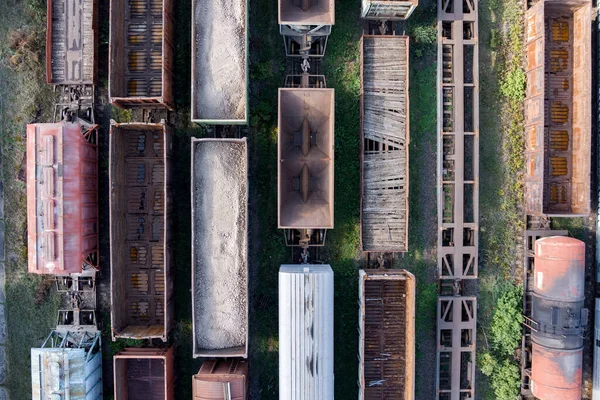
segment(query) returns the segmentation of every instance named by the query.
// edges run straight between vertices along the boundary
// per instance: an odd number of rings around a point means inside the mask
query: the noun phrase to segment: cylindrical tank
[[[532,318],[535,323],[532,332],[532,382],[531,386],[532,394],[541,400],[581,400],[583,332],[582,315],[584,296],[585,272],[585,244],[579,240],[567,237],[548,237],[537,240],[535,244],[534,275],[534,284],[532,300]]]

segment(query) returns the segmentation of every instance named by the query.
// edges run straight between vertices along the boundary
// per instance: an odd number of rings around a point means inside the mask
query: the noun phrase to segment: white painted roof
[[[334,400],[333,347],[333,303],[334,299],[333,272],[329,265],[282,265],[279,273],[279,400]]]

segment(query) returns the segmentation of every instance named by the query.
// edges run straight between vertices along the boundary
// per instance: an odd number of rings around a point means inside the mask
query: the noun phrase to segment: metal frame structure
[[[412,14],[418,5],[418,0],[361,0],[361,18],[370,20],[393,21],[400,21],[408,19]]]
[[[475,400],[475,377],[476,371],[475,364],[476,342],[477,302],[476,297],[446,296],[439,296],[437,305],[436,358],[436,400]]]
[[[438,269],[438,279],[476,279],[478,274],[479,184],[479,109],[477,0],[438,0],[438,7],[438,152]]]

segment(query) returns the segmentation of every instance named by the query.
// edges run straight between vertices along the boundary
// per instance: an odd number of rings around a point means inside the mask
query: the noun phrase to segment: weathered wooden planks
[[[362,66],[362,91],[361,104],[363,145],[362,166],[361,233],[363,251],[407,251],[407,219],[408,179],[407,175],[408,155],[408,79],[407,38],[402,36],[363,36],[361,58]]]

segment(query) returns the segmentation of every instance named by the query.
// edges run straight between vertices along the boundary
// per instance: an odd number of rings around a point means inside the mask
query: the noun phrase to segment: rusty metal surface
[[[476,371],[475,364],[476,340],[477,303],[476,297],[446,296],[438,296],[437,317],[436,393],[436,400],[475,400],[475,375]]]
[[[97,0],[48,0],[47,6],[46,61],[47,82],[53,84],[91,84],[95,83],[97,61],[96,57],[97,47]]]
[[[334,187],[334,89],[297,89],[279,88],[278,117],[278,228],[308,229],[333,228],[334,223],[333,213]]]
[[[362,0],[361,5],[361,18],[369,20],[395,21],[408,19],[418,5],[418,0],[401,1],[389,0]]]
[[[174,383],[175,379],[174,368],[174,351],[173,347],[163,349],[155,348],[127,348],[113,357],[114,383],[114,400],[174,400]]]
[[[591,74],[591,1],[572,1],[566,4],[547,0],[538,2],[526,11],[526,44],[525,48],[527,81],[525,105],[526,161],[525,193],[526,211],[533,215],[562,215],[567,216],[586,215],[590,212],[591,126],[591,86],[588,81]]]
[[[361,40],[360,50],[361,62],[361,184],[360,232],[362,251],[392,252],[403,252],[408,250],[408,159],[409,130],[408,65],[408,50],[409,44],[407,36],[365,36]]]
[[[208,360],[204,361],[198,373],[192,377],[193,400],[246,400],[248,393],[247,385],[248,369],[248,365],[245,360],[233,359],[219,359],[217,360]]]
[[[415,349],[414,345],[415,331],[415,277],[406,270],[380,270],[359,270],[359,302],[360,306],[359,325],[359,399],[370,400],[394,398],[406,400],[414,399],[415,369]]]
[[[103,399],[102,380],[102,355],[100,347],[100,332],[93,335],[72,335],[60,334],[53,331],[40,348],[31,348],[31,366],[32,400],[56,400],[57,398],[75,400],[99,400]]]
[[[122,108],[145,107],[164,107],[172,109],[173,105],[172,87],[173,53],[174,49],[173,38],[172,0],[110,0],[109,69],[109,96],[110,102]]]
[[[280,25],[333,25],[335,21],[335,4],[334,0],[278,0],[278,20]]]
[[[111,294],[111,322],[113,339],[120,337],[140,339],[145,338],[159,338],[165,341],[172,326],[173,312],[173,276],[171,245],[171,228],[172,202],[170,197],[172,176],[171,166],[172,144],[172,129],[163,123],[153,124],[119,124],[113,123],[110,132],[109,174],[110,188]]]
[[[476,279],[478,274],[479,186],[479,138],[478,39],[477,0],[439,0],[438,5],[438,97],[438,269],[438,279]]]
[[[65,274],[81,272],[85,266],[98,267],[98,191],[97,146],[95,140],[97,126],[92,126],[89,130],[76,123],[61,122],[56,124],[33,124],[27,126],[27,191],[28,235],[28,269],[30,273],[47,274]]]
[[[532,342],[531,393],[540,400],[580,400],[582,393],[582,362],[583,348],[568,350],[552,349]]]

